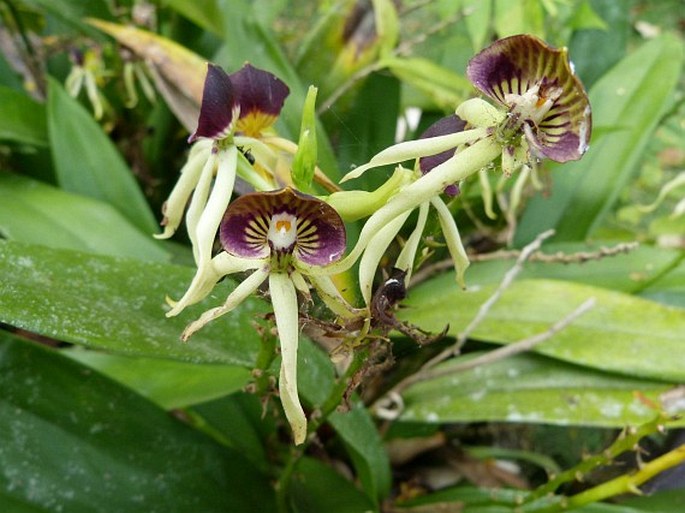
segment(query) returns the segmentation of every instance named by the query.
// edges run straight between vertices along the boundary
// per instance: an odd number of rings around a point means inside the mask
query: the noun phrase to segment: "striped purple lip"
[[[333,208],[321,200],[301,193],[290,188],[286,188],[278,191],[250,193],[239,197],[230,204],[223,218],[220,229],[220,240],[225,250],[234,255],[247,258],[265,258],[274,253],[283,253],[292,254],[295,259],[310,265],[323,266],[341,259],[346,247],[346,236],[343,221]]]
[[[476,88],[492,99],[508,108],[511,115],[521,117],[521,125],[531,146],[540,155],[559,162],[579,159],[588,148],[591,132],[591,111],[587,94],[569,62],[566,49],[555,49],[532,35],[518,35],[498,40],[471,59],[467,68],[467,75]]]

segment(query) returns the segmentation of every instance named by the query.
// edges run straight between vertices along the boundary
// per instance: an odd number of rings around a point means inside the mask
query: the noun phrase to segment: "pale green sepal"
[[[209,194],[217,160],[216,153],[212,151],[206,161],[203,167],[198,181],[187,209],[186,216],[186,229],[192,246],[195,262],[199,264],[199,248],[197,242],[197,230],[200,219],[206,205]]]
[[[299,400],[297,388],[297,360],[299,329],[297,297],[294,284],[286,273],[272,273],[269,277],[269,287],[281,349],[281,363],[279,383],[279,392],[284,412],[293,432],[294,444],[299,445],[305,441],[307,432],[307,420]]]
[[[377,232],[367,245],[359,265],[359,284],[362,295],[366,305],[370,305],[374,278],[381,259],[386,252],[388,247],[403,225],[410,213],[410,210],[399,215],[394,219],[389,222]]]
[[[200,140],[191,149],[187,162],[182,167],[179,178],[163,208],[163,212],[164,216],[162,233],[152,235],[158,239],[166,239],[171,237],[175,233],[179,226],[188,201],[200,178],[200,174],[206,161],[210,157],[211,145],[207,144],[210,140]]]
[[[302,274],[298,270],[294,270],[290,273],[290,277],[297,291],[298,291],[309,301],[311,301],[311,296],[309,287],[306,282]]]
[[[389,147],[377,154],[367,163],[354,169],[341,179],[341,183],[358,177],[370,168],[399,163],[417,158],[434,155],[450,149],[454,149],[461,144],[469,143],[486,136],[488,132],[484,129],[479,128],[440,136],[403,142]]]
[[[414,265],[417,249],[426,224],[430,205],[430,202],[425,202],[420,205],[418,217],[416,225],[411,235],[407,240],[398,257],[395,264],[396,268],[406,271],[405,282],[405,286],[409,282]]]
[[[497,126],[505,120],[506,116],[506,112],[498,109],[483,99],[477,98],[472,98],[464,102],[458,106],[455,112],[457,116],[467,122],[470,126],[482,128]]]
[[[265,259],[259,260],[237,257],[225,252],[221,252],[211,260],[209,265],[199,267],[188,289],[180,300],[176,302],[167,298],[167,302],[173,307],[166,315],[168,317],[176,316],[185,308],[202,300],[210,293],[219,280],[225,276],[236,273],[258,268],[265,264]]]
[[[310,281],[316,290],[319,297],[333,313],[344,318],[353,318],[362,316],[365,310],[355,308],[346,301],[340,293],[333,281],[329,276],[309,276]]]
[[[238,150],[235,146],[231,145],[227,147],[219,149],[216,156],[217,162],[216,178],[207,202],[198,221],[196,239],[198,259],[197,263],[199,267],[207,265],[211,258],[212,251],[218,228],[229,203],[235,182]]]
[[[510,217],[514,220],[522,198],[525,184],[529,181],[531,173],[531,169],[528,165],[523,165],[511,191],[508,209]]]
[[[379,209],[406,184],[411,180],[414,172],[411,170],[398,166],[392,176],[378,188],[372,192],[358,190],[350,191],[343,191],[335,192],[322,199],[335,209],[345,222],[352,222],[372,214]]]
[[[486,216],[490,219],[495,220],[497,217],[493,209],[493,199],[494,197],[492,187],[488,175],[488,168],[483,168],[478,172],[479,176],[479,180],[481,187],[481,196],[483,200],[484,209]]]
[[[441,198],[435,196],[431,201],[438,214],[440,225],[449,251],[453,261],[456,273],[456,280],[460,287],[465,288],[464,274],[470,263],[462,242],[456,223],[449,210]]]
[[[206,311],[196,320],[187,326],[182,334],[181,338],[184,342],[197,331],[216,318],[231,311],[249,296],[256,291],[259,286],[265,281],[269,274],[269,270],[266,266],[256,270],[252,274],[240,283],[237,286],[229,295],[224,304]]]
[[[317,157],[316,117],[315,112],[316,97],[318,89],[310,85],[304,102],[298,148],[293,160],[292,167],[292,178],[293,182],[298,189],[304,192],[308,192],[315,173]]]
[[[501,154],[501,147],[493,137],[487,137],[460,151],[456,155],[405,187],[367,220],[361,232],[356,245],[345,258],[334,264],[311,270],[313,274],[334,274],[342,272],[350,268],[360,256],[366,246],[378,231],[401,214],[409,212],[417,207],[422,203],[440,194],[447,186],[463,180],[488,165]]]

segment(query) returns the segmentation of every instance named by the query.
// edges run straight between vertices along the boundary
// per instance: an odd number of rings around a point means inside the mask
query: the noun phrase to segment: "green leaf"
[[[221,35],[223,30],[222,15],[216,0],[199,0],[192,2],[185,0],[164,0],[164,4],[201,27],[217,35]]]
[[[568,23],[570,27],[577,30],[588,29],[593,29],[606,30],[608,27],[605,21],[597,14],[588,0],[582,0],[579,6],[574,9],[573,14]]]
[[[6,140],[38,146],[48,146],[48,141],[46,123],[45,119],[46,115],[44,106],[34,101],[24,94],[4,86],[0,86],[0,140]]]
[[[583,159],[563,166],[551,166],[554,181],[550,198],[535,197],[527,206],[516,235],[516,244],[520,245],[531,240],[539,233],[553,226],[557,230],[556,240],[583,240],[591,236],[600,224],[635,170],[664,110],[671,102],[683,59],[683,45],[676,37],[665,36],[649,42],[624,59],[597,83],[590,92],[594,122],[598,127],[617,126],[622,130],[607,134],[599,141],[593,144]]]
[[[267,311],[266,305],[255,298],[246,301],[229,315],[224,316],[203,329],[185,344],[179,338],[186,324],[198,317],[202,311],[222,303],[234,285],[230,283],[220,283],[207,300],[190,308],[178,317],[166,318],[165,296],[179,298],[185,291],[194,273],[191,268],[159,263],[150,263],[137,260],[94,255],[11,242],[0,242],[0,249],[0,322],[60,340],[123,354],[204,363],[220,363],[252,367],[261,341],[251,324],[253,317]]]
[[[357,404],[349,411],[344,413],[335,412],[330,415],[329,421],[344,443],[353,461],[360,480],[368,496],[377,504],[386,498],[390,490],[391,482],[390,465],[387,453],[374,423],[369,413],[362,404]]]
[[[527,262],[518,279],[549,279],[571,281],[628,293],[640,293],[645,287],[650,288],[654,280],[659,280],[682,260],[682,253],[678,250],[655,247],[643,244],[627,253],[578,263],[544,262]],[[467,284],[472,287],[479,287],[500,282],[505,274],[515,264],[512,259],[475,262],[469,267],[466,276]],[[576,243],[550,243],[543,245],[542,252],[548,255],[590,255],[615,246],[611,241],[598,241],[592,244]]]
[[[290,482],[289,489],[292,508],[295,513],[342,513],[375,511],[373,504],[351,483],[345,479],[336,471],[319,461],[305,456],[299,460]]]
[[[12,240],[54,247],[126,257],[134,257],[147,260],[168,261],[170,257],[160,243],[142,233],[109,204],[93,199],[64,191],[31,179],[7,173],[0,173],[0,233]]]
[[[501,38],[516,34],[529,33],[545,39],[544,13],[542,3],[536,0],[495,0],[494,7],[494,22],[497,35]]]
[[[0,505],[3,511],[17,511],[9,507],[19,501],[34,507],[34,511],[67,511],[77,513],[107,510],[134,512],[199,511],[208,512],[274,510],[273,492],[266,478],[237,452],[220,446],[175,419],[145,399],[51,350],[14,339],[5,332],[0,332],[0,386],[3,392],[0,402],[0,436],[3,441],[0,457]]]
[[[453,110],[455,106],[464,101],[472,91],[472,85],[464,76],[456,73],[429,60],[418,57],[406,58],[389,57],[381,60],[380,65],[385,66],[405,84],[410,85],[427,95],[440,109]]]
[[[653,419],[659,413],[640,400],[636,393],[657,402],[660,394],[672,387],[662,382],[623,377],[571,365],[537,355],[518,355],[470,370],[423,381],[408,388],[403,395],[405,407],[400,420],[432,422],[465,422],[498,421],[613,427],[642,424]],[[437,367],[446,372],[453,366],[468,360],[476,355],[470,355],[454,359]]]
[[[491,18],[492,14],[492,2],[484,2],[480,0],[463,0],[463,10],[470,13],[467,17],[466,15],[464,22],[468,31],[474,53],[480,51],[483,47],[488,33],[490,29]]]
[[[66,356],[91,368],[130,388],[167,410],[184,407],[222,397],[242,389],[251,379],[250,371],[243,367],[220,364],[202,364],[152,358],[135,357],[112,354],[74,348],[63,352]]]
[[[685,382],[685,354],[682,335],[685,331],[685,311],[621,293],[576,283],[547,280],[521,280],[513,284],[494,305],[485,319],[471,335],[475,339],[498,343],[510,343],[544,332],[590,298],[595,298],[597,305],[566,328],[535,348],[537,352],[570,362],[616,373],[668,381]],[[449,334],[457,335],[472,320],[480,306],[494,292],[494,286],[477,287],[464,291],[457,289],[453,280],[440,277],[412,289],[399,316],[425,329],[438,333],[449,323]]]
[[[50,78],[49,83],[47,108],[48,122],[48,129],[56,173],[60,186],[66,190],[104,201],[112,205],[134,225],[144,232],[151,233],[157,230],[157,223],[132,173],[113,144],[87,111],[75,100],[69,96],[59,83]]]
[[[662,275],[651,283],[641,291],[641,296],[650,299],[668,304],[685,308],[685,257],[681,256],[679,263],[670,270]]]

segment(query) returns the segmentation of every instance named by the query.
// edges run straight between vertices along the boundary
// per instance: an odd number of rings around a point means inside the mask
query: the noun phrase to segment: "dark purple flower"
[[[463,131],[466,125],[465,121],[454,114],[441,118],[430,126],[421,134],[420,139],[440,136]],[[451,149],[434,155],[419,158],[419,166],[422,174],[426,174],[431,170],[454,156],[455,150]],[[460,191],[457,184],[448,185],[444,190],[445,194],[451,197],[458,195]]]
[[[222,220],[220,231],[220,239],[225,251],[238,257],[251,258],[265,258],[271,255],[292,255],[296,260],[308,265],[325,266],[340,259],[346,249],[346,237],[344,224],[338,213],[327,203],[289,188],[277,191],[249,193],[240,197],[230,204]]]
[[[496,41],[471,59],[467,68],[468,78],[481,92],[507,108],[510,114],[501,134],[505,138],[523,130],[530,145],[539,155],[560,162],[579,159],[588,148],[591,132],[591,111],[587,94],[569,62],[566,49],[554,49],[533,35],[516,35]]]
[[[276,120],[289,93],[288,87],[273,74],[246,64],[238,71],[229,75],[220,67],[210,63],[205,81],[197,130],[189,138],[190,143],[201,137],[219,140],[230,134],[234,129],[248,136],[257,137]]]

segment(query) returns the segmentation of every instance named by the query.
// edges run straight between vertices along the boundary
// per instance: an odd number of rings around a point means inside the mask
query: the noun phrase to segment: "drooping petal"
[[[220,230],[220,240],[226,251],[235,255],[250,258],[260,258],[269,255],[272,250],[290,253],[298,260],[310,265],[322,266],[337,261],[345,251],[346,243],[345,229],[341,218],[333,208],[321,200],[301,193],[289,188],[277,191],[249,193],[240,197],[230,204],[224,216]]]
[[[247,278],[238,284],[228,297],[223,305],[211,309],[204,312],[199,318],[188,325],[185,329],[181,337],[182,341],[187,341],[193,334],[213,320],[233,310],[248,297],[256,291],[269,275],[269,267],[265,265],[261,268],[256,270]]]
[[[559,162],[579,159],[588,148],[591,132],[591,110],[587,95],[579,79],[574,73],[565,48],[559,49],[552,48],[536,37],[528,35],[518,35],[498,40],[471,59],[467,68],[467,74],[472,83],[484,94],[513,111],[525,111],[526,133],[529,142],[540,155]]]
[[[297,296],[294,285],[286,273],[272,273],[269,277],[269,287],[277,328],[280,343],[282,359],[279,380],[279,393],[284,412],[293,432],[294,444],[299,445],[305,441],[307,430],[307,420],[299,400],[297,385],[297,359],[299,332]]]
[[[441,198],[436,196],[430,200],[431,203],[436,210],[438,214],[439,223],[455,268],[457,283],[463,288],[465,288],[464,274],[470,263],[462,242],[457,225],[450,211]]]
[[[209,63],[203,91],[203,95],[197,129],[189,138],[190,143],[201,137],[216,139],[221,139],[231,132],[237,116],[238,100],[234,87],[228,74],[219,66]]]
[[[250,137],[258,137],[261,132],[272,125],[280,114],[285,100],[289,94],[289,89],[286,84],[273,74],[255,67],[248,63],[238,71],[230,75],[230,80],[234,87],[237,94],[238,103],[240,107],[240,114],[236,130]]]
[[[442,118],[433,124],[421,134],[420,139],[430,138],[455,133],[462,132],[466,126],[466,122],[460,118],[455,114]],[[423,175],[455,155],[455,148],[450,149],[437,154],[420,158],[418,164]],[[457,184],[451,184],[445,188],[444,193],[452,197],[459,194],[459,188]]]
[[[341,183],[360,176],[369,169],[385,165],[394,164],[426,156],[437,154],[466,143],[471,143],[488,135],[487,130],[479,128],[430,138],[407,141],[388,147],[372,157],[368,163],[357,167],[345,175],[340,181]]]

